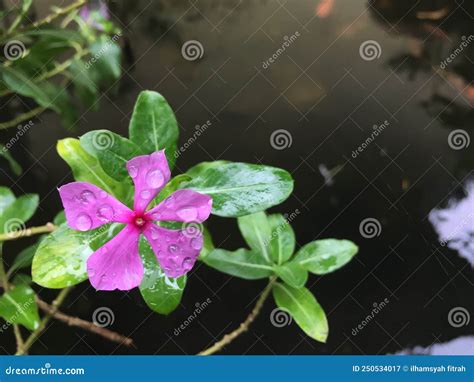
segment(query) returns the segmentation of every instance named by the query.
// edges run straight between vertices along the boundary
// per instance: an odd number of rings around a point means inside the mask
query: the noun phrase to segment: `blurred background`
[[[101,89],[99,110],[83,105],[76,108],[77,118],[68,127],[57,114],[47,111],[33,118],[34,125],[9,151],[24,169],[22,176],[14,176],[6,161],[0,160],[1,185],[11,187],[17,195],[29,192],[40,194],[40,210],[30,224],[39,225],[51,220],[61,207],[56,187],[73,179],[68,167],[55,152],[56,140],[103,128],[125,135],[138,92],[151,89],[164,94],[178,117],[182,144],[192,137],[196,127],[211,121],[211,126],[180,156],[174,172],[179,173],[199,162],[220,159],[273,165],[290,171],[296,181],[293,195],[271,212],[298,213],[292,223],[299,246],[318,238],[347,238],[360,245],[359,254],[344,269],[323,277],[312,276],[308,285],[328,315],[330,334],[326,345],[307,338],[294,323],[279,328],[271,324],[270,315],[275,306],[270,300],[250,330],[225,349],[225,354],[375,354],[434,351],[435,345],[462,338],[462,352],[474,354],[474,329],[469,314],[474,311],[473,289],[474,241],[474,152],[473,131],[474,77],[474,4],[468,1],[432,0],[190,0],[133,1],[92,3],[91,7],[105,7],[106,17],[120,29],[121,75]],[[138,292],[97,292],[86,282],[77,286],[63,308],[64,312],[90,320],[95,309],[105,306],[113,310],[116,319],[110,328],[133,338],[137,348],[121,347],[86,332],[54,322],[30,353],[36,354],[193,354],[210,345],[245,319],[266,281],[246,281],[219,273],[200,263],[191,272],[180,308],[167,317],[150,312]],[[245,246],[234,220],[213,216],[208,223],[217,248],[235,249]],[[26,98],[13,94],[0,98],[1,121],[33,108]],[[35,0],[31,17],[40,18],[49,13],[52,6],[66,6],[69,2]],[[174,332],[200,303],[209,299],[213,302],[178,336]],[[390,301],[368,325],[354,335],[354,330],[380,301]],[[361,233],[361,222],[369,218],[379,222],[375,236]],[[458,326],[449,319],[453,308],[467,312],[468,322]],[[0,350],[7,354],[14,351],[14,337],[2,334]],[[15,128],[0,130],[0,142],[7,143],[17,132]],[[371,143],[365,144],[375,127],[386,126]],[[8,247],[14,252],[26,244],[18,242]],[[40,293],[48,300],[55,295],[46,290]]]

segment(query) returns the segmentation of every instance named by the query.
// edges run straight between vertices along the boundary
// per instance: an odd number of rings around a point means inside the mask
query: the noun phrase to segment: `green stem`
[[[16,355],[22,355],[26,354],[31,347],[41,335],[45,330],[47,325],[53,316],[58,310],[61,305],[64,301],[69,293],[73,289],[70,287],[62,290],[61,291],[51,305],[52,305],[52,309],[50,313],[46,314],[42,320],[38,328],[33,331],[27,339],[24,344],[16,353]]]
[[[27,112],[21,114],[17,117],[13,119],[6,122],[0,123],[0,130],[5,129],[7,129],[15,126],[40,114],[44,111],[46,110],[46,108],[41,106],[39,106]]]
[[[14,240],[25,237],[29,237],[35,235],[45,233],[49,233],[53,231],[57,228],[53,223],[48,223],[42,226],[28,228],[24,230],[19,232],[9,233],[0,234],[0,242]]]

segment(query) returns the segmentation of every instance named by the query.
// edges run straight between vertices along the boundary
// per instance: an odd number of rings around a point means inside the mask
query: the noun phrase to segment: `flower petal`
[[[135,212],[139,213],[143,213],[151,201],[170,179],[170,171],[164,150],[161,150],[149,155],[138,156],[128,161],[126,166],[129,173],[133,180],[135,186],[134,207]]]
[[[151,245],[159,263],[165,274],[169,277],[175,278],[183,275],[192,269],[201,250],[203,245],[203,237],[201,232],[190,234],[183,230],[170,230],[150,223],[143,232],[144,235]]]
[[[143,277],[144,271],[138,248],[140,235],[140,231],[132,225],[127,225],[121,232],[91,255],[87,261],[87,270],[91,284],[97,290],[129,290],[138,286],[141,282]]]
[[[68,225],[75,230],[86,231],[93,229],[110,222],[118,222],[125,223],[129,221],[132,214],[130,209],[103,190],[92,184],[85,182],[73,182],[62,186],[59,189],[60,196],[63,204]]]
[[[206,220],[210,215],[212,208],[212,199],[210,196],[202,194],[192,190],[178,190],[160,203],[159,205],[147,212],[147,216],[154,220],[165,221],[194,222],[200,223]]]

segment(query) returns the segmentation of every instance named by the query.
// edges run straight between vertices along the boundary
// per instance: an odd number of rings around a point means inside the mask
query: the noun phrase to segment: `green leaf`
[[[97,158],[103,170],[111,177],[118,181],[122,181],[129,178],[126,167],[126,163],[135,156],[142,154],[141,148],[136,145],[131,141],[119,135],[107,130],[96,130],[87,133],[80,138],[81,146],[91,155]]]
[[[232,162],[224,160],[219,160],[217,161],[210,161],[198,163],[198,164],[188,169],[186,172],[189,176],[194,177],[198,176],[204,171],[209,168],[216,167],[220,166],[224,164],[232,163]]]
[[[9,164],[11,170],[16,176],[20,176],[23,172],[22,168],[9,152],[7,148],[2,144],[0,144],[0,156],[5,158]]]
[[[69,68],[69,71],[71,75],[71,80],[74,85],[75,93],[84,104],[86,107],[91,108],[97,111],[99,106],[98,99],[99,89],[94,79],[89,75],[92,73],[89,73],[85,63],[82,60],[78,59],[73,61]]]
[[[113,236],[118,225],[109,225],[100,227],[93,231],[81,232],[72,230],[64,223],[41,241],[34,256],[32,266],[32,276],[34,282],[44,287],[56,289],[75,285],[87,279],[86,261],[89,256]]]
[[[79,139],[67,138],[62,140],[58,141],[57,150],[60,156],[68,163],[71,168],[76,181],[82,181],[92,183],[123,201],[127,195],[127,191],[131,187],[126,183],[117,181],[106,174],[100,165],[97,159],[89,154],[82,148]]]
[[[30,246],[29,246],[21,251],[16,257],[13,263],[10,267],[9,270],[9,274],[11,274],[17,270],[20,269],[29,267],[32,263],[33,257],[37,249],[38,245],[39,244],[34,244]]]
[[[239,249],[233,252],[221,249],[216,249],[201,259],[207,264],[207,265],[218,270],[218,271],[249,280],[265,278],[271,276],[273,272],[273,268],[264,261],[260,255],[246,249]]]
[[[66,219],[64,210],[62,210],[54,217],[53,222],[54,225],[58,226],[66,222]]]
[[[139,288],[143,298],[149,308],[158,313],[163,314],[168,314],[175,310],[180,303],[186,283],[186,276],[174,279],[166,276],[158,264],[156,257],[152,249],[147,240],[142,237],[140,241],[140,254],[142,258],[144,266],[144,276],[141,284]]]
[[[9,188],[5,187],[0,187],[0,216],[2,215],[6,208],[12,204],[15,200],[15,197],[13,193]]]
[[[208,230],[206,226],[203,226],[203,235],[204,239],[203,246],[202,250],[201,250],[199,259],[202,260],[210,254],[215,248],[210,231]]]
[[[171,169],[173,168],[175,161],[175,152],[179,134],[178,125],[174,114],[170,106],[162,95],[156,92],[150,91],[143,91],[140,94],[135,105],[129,128],[129,133],[130,139],[142,148],[144,152],[151,153],[159,150],[164,149]]]
[[[284,201],[291,193],[293,189],[293,180],[290,174],[282,169],[266,166],[242,163],[229,163],[216,166],[205,166],[202,171],[193,173],[194,179],[185,185],[186,187],[211,196],[213,200],[213,213],[218,216],[229,217],[238,217],[265,210]]]
[[[30,276],[25,274],[16,274],[13,279],[12,284],[16,286],[19,285],[30,285],[32,284],[32,280]]]
[[[89,47],[92,57],[88,62],[89,67],[86,64],[86,68],[91,69],[94,74],[92,74],[93,78],[99,79],[102,84],[108,85],[113,83],[121,76],[121,50],[119,45],[107,36],[103,35]]]
[[[3,79],[9,89],[16,93],[24,96],[33,98],[39,105],[53,110],[59,113],[61,112],[60,108],[56,105],[55,101],[56,97],[59,93],[56,86],[49,82],[44,81],[40,83],[33,82],[29,77],[19,70],[5,66],[0,66],[3,75]]]
[[[307,335],[316,340],[322,342],[326,342],[329,330],[326,316],[324,311],[310,291],[305,288],[296,288],[280,283],[276,283],[273,288],[273,295],[277,304],[280,308],[289,312],[295,320],[298,325]]]
[[[268,215],[268,219],[271,229],[270,251],[273,261],[278,264],[282,264],[291,258],[295,249],[295,234],[289,222],[280,214]]]
[[[39,201],[38,195],[32,194],[27,194],[19,197],[20,198],[15,199],[13,203],[9,204],[6,208],[2,209],[0,217],[0,233],[10,233],[13,235],[18,234],[26,228],[25,224],[33,215],[38,207]]]
[[[265,212],[259,212],[254,214],[241,217],[238,218],[238,225],[241,233],[249,247],[256,253],[261,255],[265,261],[265,262],[270,264],[272,262],[270,257],[269,250],[271,235],[271,228]]]
[[[0,296],[0,316],[4,318],[9,324],[20,324],[30,330],[34,330],[39,327],[40,321],[38,310],[35,300],[35,295],[33,290],[27,285],[19,285]]]
[[[192,180],[190,176],[186,174],[180,174],[171,179],[160,192],[154,200],[153,205],[159,204],[162,201],[176,191],[181,188],[181,186],[190,180]]]
[[[347,264],[358,251],[358,247],[353,242],[346,240],[328,239],[312,241],[311,242],[302,247],[295,256],[294,261],[301,265],[302,267],[315,274],[322,275],[332,272]]]
[[[300,288],[305,285],[308,278],[308,272],[302,267],[296,263],[290,262],[285,264],[275,267],[275,273],[287,284],[295,288]]]

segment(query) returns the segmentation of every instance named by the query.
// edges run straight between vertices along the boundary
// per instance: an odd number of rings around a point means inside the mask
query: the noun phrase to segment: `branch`
[[[241,334],[247,331],[249,327],[257,317],[260,312],[262,308],[264,303],[272,289],[275,279],[273,276],[266,287],[261,294],[256,304],[251,312],[244,321],[240,325],[237,329],[223,336],[223,338],[212,346],[198,353],[198,355],[210,355],[222,350],[225,346],[229,344]]]
[[[30,237],[34,235],[53,232],[57,227],[52,223],[48,223],[42,226],[28,228],[23,230],[0,234],[0,242],[14,240],[25,237]]]
[[[13,119],[6,122],[0,123],[0,130],[5,129],[7,129],[15,126],[21,123],[26,120],[28,120],[42,113],[47,108],[40,106],[37,107],[27,112],[21,114],[17,117]]]
[[[133,339],[99,326],[91,322],[67,315],[61,312],[45,302],[38,297],[37,297],[36,301],[40,309],[46,313],[52,315],[55,319],[64,323],[68,325],[80,328],[96,334],[105,338],[111,341],[128,346],[134,346]]]

